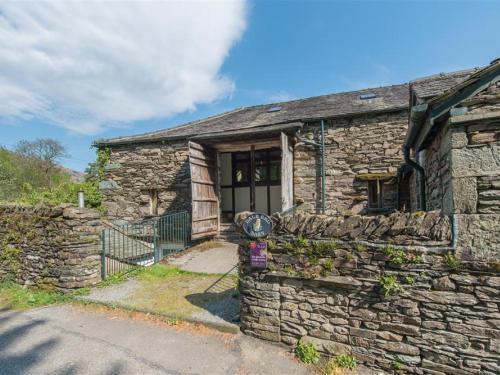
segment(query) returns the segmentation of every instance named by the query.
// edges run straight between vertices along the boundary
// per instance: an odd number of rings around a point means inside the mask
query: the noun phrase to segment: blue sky
[[[23,66],[19,63],[9,69],[0,67],[0,91],[4,80],[10,83],[5,90],[10,96],[0,94],[0,130],[0,144],[11,148],[18,140],[45,137],[58,138],[67,148],[72,157],[62,161],[65,166],[82,171],[96,153],[90,147],[92,140],[157,130],[238,107],[404,82],[421,76],[485,65],[500,55],[500,2],[402,1],[251,1],[240,8],[220,11],[224,16],[211,23],[201,16],[199,29],[191,30],[189,38],[177,48],[181,49],[190,42],[193,47],[179,58],[176,48],[164,55],[158,55],[155,48],[144,48],[144,55],[151,60],[138,60],[121,52],[101,57],[113,67],[121,67],[123,57],[125,68],[110,69],[114,79],[99,87],[100,91],[119,92],[114,99],[106,97],[92,102],[76,97],[72,84],[78,75],[78,87],[82,87],[82,95],[100,95],[94,89],[102,79],[102,72],[108,72],[99,65],[100,50],[71,50],[73,43],[56,51],[50,46],[44,49],[45,56],[54,56],[64,63],[65,52],[81,60],[90,55],[98,63],[86,65],[85,70],[51,62],[43,73],[33,70],[33,63]],[[185,38],[186,23],[179,22],[179,29],[161,29],[166,35],[171,33],[169,46],[176,37]],[[24,47],[7,43],[0,34],[0,49],[9,48],[12,56],[25,53]],[[34,91],[41,94],[29,98],[17,112],[6,105],[14,105]],[[198,76],[177,81],[177,75],[189,74],[194,71],[206,85],[192,83]],[[115,115],[109,117],[98,104],[109,99]],[[75,35],[58,30],[62,38],[73,38],[81,44],[87,34]],[[15,19],[17,11],[0,7],[0,29],[3,14]],[[137,39],[137,53],[141,53],[142,41],[151,40],[146,33],[143,39]],[[137,95],[127,96],[114,89],[116,85],[127,92],[137,91]],[[203,27],[218,29],[213,34],[205,35]],[[179,64],[166,75],[161,69],[169,69],[174,62]],[[187,92],[187,99],[170,105]],[[163,95],[169,99],[155,102],[155,97]],[[42,12],[30,16],[47,19]],[[160,86],[155,80],[158,76],[165,80]],[[113,106],[119,97],[124,106]],[[118,32],[122,29],[108,29],[109,33]],[[109,9],[96,9],[101,14]],[[154,42],[161,45],[163,37]],[[164,105],[165,111],[155,110]],[[172,97],[168,97],[169,92],[177,93]],[[142,68],[134,71],[134,64]],[[62,82],[55,89],[54,82]],[[95,19],[89,12],[88,19]],[[190,12],[187,8],[178,12]],[[52,85],[48,91],[44,85]],[[184,69],[184,60],[189,68]]]

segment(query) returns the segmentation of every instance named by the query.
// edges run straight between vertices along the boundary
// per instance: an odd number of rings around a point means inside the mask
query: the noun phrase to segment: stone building
[[[500,64],[495,62],[485,68],[428,77],[405,84],[315,97],[293,101],[243,108],[165,130],[138,135],[97,141],[96,147],[110,149],[110,161],[101,185],[109,215],[117,219],[131,220],[181,210],[192,212],[193,238],[218,234],[222,222],[230,222],[237,212],[251,210],[270,214],[285,211],[301,203],[304,211],[339,215],[366,214],[395,210],[440,209],[447,213],[474,208],[478,214],[496,210],[494,200],[498,173],[490,170],[498,160],[498,126],[492,119],[498,106],[497,80]],[[446,151],[446,147],[454,150],[457,137],[468,142],[462,151]],[[469,171],[458,172],[451,161],[454,157],[460,159]],[[471,176],[477,162],[486,168],[483,174]],[[467,85],[478,86],[477,79],[483,82],[481,96]],[[463,102],[458,109],[455,102],[450,101],[454,94]],[[438,131],[438,124],[448,121],[448,126]],[[476,94],[466,97],[464,90]],[[458,129],[464,129],[458,137]],[[472,195],[475,201],[467,200]]]
[[[474,252],[474,256],[485,258],[495,258],[495,254],[500,253],[500,73],[500,61],[496,60],[484,69],[462,72],[454,77],[460,81],[446,90],[438,89],[436,83],[441,77],[434,79],[434,88],[426,90],[429,84],[423,81],[410,82],[411,107],[409,129],[405,144],[408,156],[415,165],[416,172],[410,182],[410,190],[414,191],[413,209],[441,210],[444,215],[451,215],[455,218],[462,243],[458,247]],[[441,82],[447,86],[451,82]]]

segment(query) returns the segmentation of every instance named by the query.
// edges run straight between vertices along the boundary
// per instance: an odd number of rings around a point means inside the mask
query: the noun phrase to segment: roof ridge
[[[109,138],[101,139],[96,139],[93,143],[94,145],[99,143],[118,140],[126,140],[130,138],[144,137],[153,135],[158,134],[162,134],[167,133],[170,131],[204,122],[208,120],[217,119],[242,110],[246,108],[244,107],[234,109],[214,115],[200,119],[177,125],[171,127],[149,132],[140,133],[140,134]]]
[[[243,107],[243,109],[247,109],[282,104],[299,102],[319,98],[337,95],[357,93],[377,89],[388,88],[408,85],[408,82],[403,83],[388,85],[380,86],[365,88],[357,90],[345,91],[329,93],[329,94],[316,95],[303,98],[295,99],[287,101],[275,102],[263,104],[256,105],[247,107]]]
[[[427,76],[425,76],[408,81],[411,86],[414,83],[420,83],[428,81],[430,81],[441,78],[447,78],[458,75],[462,75],[471,74],[484,68],[486,67],[473,67],[475,68],[471,68],[449,72],[442,72]]]

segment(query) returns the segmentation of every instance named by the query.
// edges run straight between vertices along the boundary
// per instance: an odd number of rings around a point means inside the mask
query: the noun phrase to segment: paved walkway
[[[280,347],[241,335],[229,335],[206,329],[198,331],[184,327],[170,327],[140,320],[127,319],[112,312],[103,313],[90,311],[86,308],[67,306],[57,306],[22,312],[0,311],[0,374],[5,375],[30,374],[64,374],[69,375],[92,374],[114,374],[118,375],[133,374],[201,374],[205,375],[218,374],[306,374],[307,370]]]
[[[233,243],[225,242],[214,242],[215,247],[205,250],[195,247],[183,254],[169,260],[168,263],[187,271],[209,273],[224,274],[231,271],[233,272],[237,272],[238,257],[238,245]]]

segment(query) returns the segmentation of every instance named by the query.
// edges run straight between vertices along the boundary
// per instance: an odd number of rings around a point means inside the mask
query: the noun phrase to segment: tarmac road
[[[235,335],[221,333],[204,328],[199,331],[192,327],[162,325],[147,320],[131,319],[118,313],[97,311],[87,308],[62,305],[20,312],[0,310],[0,375],[27,374],[55,374],[59,375],[94,374],[204,374],[308,374],[307,370],[282,348],[268,343],[239,334]]]

